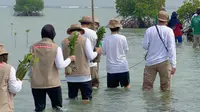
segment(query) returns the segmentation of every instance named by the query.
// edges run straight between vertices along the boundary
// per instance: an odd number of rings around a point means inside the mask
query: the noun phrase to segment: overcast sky
[[[70,6],[90,6],[91,2],[91,0],[44,0],[46,6],[67,6],[65,5]],[[95,2],[95,6],[103,6],[114,7],[115,5],[115,0],[94,0]],[[166,6],[170,8],[173,7],[177,7],[177,9],[179,5],[180,6],[183,2],[185,0],[166,0]],[[0,5],[11,5],[15,4],[15,0],[0,0]]]

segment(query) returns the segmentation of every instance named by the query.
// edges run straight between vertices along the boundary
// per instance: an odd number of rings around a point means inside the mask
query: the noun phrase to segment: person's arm
[[[126,54],[128,53],[129,49],[126,37],[124,36],[123,44],[123,48]]]
[[[91,43],[89,39],[86,39],[85,49],[86,55],[89,60],[93,60],[97,55],[97,52],[94,52],[92,48]]]
[[[142,42],[142,45],[143,49],[148,50],[149,46],[149,41],[148,32],[148,28],[144,36],[144,38]]]
[[[106,50],[106,43],[105,39],[103,39],[102,44],[102,53],[103,55],[107,55]]]
[[[194,18],[193,18],[190,25],[190,28],[194,28]]]
[[[8,88],[9,92],[15,94],[21,90],[22,86],[22,81],[16,79],[16,71],[12,66],[10,72],[10,77],[8,83]]]
[[[60,47],[57,48],[57,53],[55,59],[55,63],[57,68],[60,69],[67,67],[71,62],[71,60],[72,59],[68,58],[65,60],[64,60],[62,51]]]
[[[170,65],[171,63],[172,68],[176,68],[176,47],[174,38],[174,34],[172,30],[171,29],[168,35],[168,42],[167,46],[168,50],[168,54],[170,61]]]

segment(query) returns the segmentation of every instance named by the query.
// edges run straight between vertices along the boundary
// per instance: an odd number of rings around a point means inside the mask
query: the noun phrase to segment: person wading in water
[[[175,73],[176,69],[176,47],[174,38],[174,34],[172,29],[166,26],[168,22],[168,13],[165,11],[160,11],[158,15],[158,21],[159,19],[158,25],[153,26],[147,29],[142,42],[142,46],[146,51],[147,49],[147,53],[145,57],[146,61],[146,65],[144,70],[143,85],[143,90],[152,90],[153,86],[157,73],[159,73],[160,79],[160,88],[163,92],[164,91],[170,90],[171,79],[171,75],[172,75]]]
[[[91,98],[92,100],[92,87],[91,76],[90,72],[89,61],[94,59],[98,54],[101,54],[101,48],[96,48],[96,49],[95,53],[93,50],[89,39],[82,36],[85,32],[85,30],[81,28],[81,26],[77,24],[72,24],[70,28],[67,31],[67,32],[70,36],[74,31],[78,31],[79,32],[79,36],[77,40],[77,44],[75,46],[75,51],[76,61],[74,61],[71,74],[68,74],[67,68],[65,69],[66,79],[68,83],[68,97],[71,99],[76,99],[78,95],[78,90],[80,89],[82,97],[82,101],[84,104],[88,103]],[[67,38],[66,38],[62,41],[63,53],[65,58],[69,56],[70,54],[70,50],[68,46],[69,44],[69,40],[67,39],[71,38],[71,36]]]
[[[53,25],[48,24],[43,27],[41,32],[42,40],[32,45],[30,49],[30,52],[34,54],[35,57],[39,58],[39,62],[35,64],[32,68],[30,72],[30,79],[32,91],[33,99],[34,97],[35,107],[35,111],[38,112],[43,112],[46,106],[46,95],[47,93],[50,98],[53,110],[57,112],[61,112],[65,111],[61,108],[62,106],[62,95],[60,79],[58,70],[67,67],[71,62],[75,60],[75,56],[71,56],[65,60],[64,61],[62,50],[59,46],[54,43],[54,39],[56,35]]]

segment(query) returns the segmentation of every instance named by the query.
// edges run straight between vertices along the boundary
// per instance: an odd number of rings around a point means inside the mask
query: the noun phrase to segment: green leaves
[[[165,0],[116,0],[116,5],[117,13],[119,13],[119,15],[126,18],[127,17],[132,16],[130,17],[141,18],[150,17],[154,18],[155,16],[161,8],[163,6],[165,6]]]
[[[35,58],[33,54],[31,53],[29,53],[25,55],[23,61],[20,61],[19,59],[19,64],[17,68],[16,77],[21,80],[23,80],[23,79],[25,76],[29,68],[33,66],[35,64],[39,62],[39,58]]]
[[[44,8],[44,4],[43,0],[16,0],[16,5],[14,6],[14,10],[15,12],[24,13],[28,13],[42,11]]]
[[[73,32],[71,37],[69,37],[68,41],[69,39],[69,45],[68,46],[70,49],[70,55],[74,55],[75,53],[75,45],[76,45],[79,34],[80,33],[76,31],[74,32]]]
[[[98,36],[96,47],[99,47],[100,43],[102,40],[104,36],[104,33],[106,33],[105,28],[103,26],[99,28],[97,32],[97,36]]]
[[[191,19],[193,13],[196,12],[197,7],[200,7],[200,3],[199,0],[185,0],[183,5],[180,7],[179,8],[177,12],[179,16],[180,17],[178,17],[181,22],[184,23],[190,23]]]

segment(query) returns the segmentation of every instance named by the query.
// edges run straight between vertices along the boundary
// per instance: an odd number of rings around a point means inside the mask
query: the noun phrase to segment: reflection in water
[[[171,93],[170,91],[164,92],[160,92],[156,93],[155,91],[144,91],[143,94],[143,100],[144,100],[146,104],[145,108],[147,111],[148,112],[170,112],[172,111],[171,106]]]

